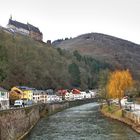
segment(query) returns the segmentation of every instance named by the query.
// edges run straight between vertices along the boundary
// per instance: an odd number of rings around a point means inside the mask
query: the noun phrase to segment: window
[[[4,96],[6,94],[3,92],[1,92],[1,96]]]

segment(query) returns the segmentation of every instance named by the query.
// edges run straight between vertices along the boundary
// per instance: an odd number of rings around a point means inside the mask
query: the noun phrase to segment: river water
[[[41,119],[31,132],[27,137],[25,140],[140,140],[140,135],[132,130],[132,129],[125,125],[120,122],[104,117],[99,111],[99,107],[97,103],[89,103],[91,104],[87,104],[80,106],[75,107],[68,109],[67,109],[54,115]]]

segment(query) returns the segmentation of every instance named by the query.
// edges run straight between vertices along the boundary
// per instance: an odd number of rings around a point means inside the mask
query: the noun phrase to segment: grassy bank
[[[117,120],[124,123],[128,125],[134,130],[140,134],[140,125],[139,125],[135,123],[133,123],[135,122],[127,118],[123,117],[123,114],[122,109],[118,108],[120,107],[113,104],[111,106],[107,106],[105,103],[101,108],[101,113],[107,117]]]
[[[109,106],[107,105],[103,105],[101,111],[102,112],[107,114],[111,114],[109,115],[119,118],[123,117],[122,116],[122,109],[118,108],[120,107],[113,104]]]

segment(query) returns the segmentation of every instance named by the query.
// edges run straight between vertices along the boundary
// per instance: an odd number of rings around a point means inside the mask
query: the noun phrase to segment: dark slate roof
[[[35,88],[32,88],[24,86],[15,86],[18,88],[22,90],[35,90]]]
[[[27,25],[19,22],[17,21],[15,21],[11,19],[9,19],[9,24],[12,25],[13,25],[18,28],[22,28],[28,30],[29,30]]]
[[[7,90],[1,87],[0,86],[0,91],[8,92],[7,91]]]
[[[42,94],[47,95],[47,93],[43,90],[34,90],[34,94]]]
[[[46,91],[48,95],[54,95],[54,91],[51,89],[47,89]]]
[[[9,23],[7,24],[13,25],[18,28],[22,28],[29,31],[32,31],[42,34],[39,29],[39,28],[36,27],[28,23],[27,24],[21,23],[17,21],[15,21],[11,19],[9,19]]]
[[[36,27],[28,23],[27,23],[29,31],[33,31],[39,33],[41,33],[39,29],[39,28]]]

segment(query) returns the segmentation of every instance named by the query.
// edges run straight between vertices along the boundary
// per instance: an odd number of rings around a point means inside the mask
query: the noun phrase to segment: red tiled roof
[[[80,94],[81,91],[77,89],[73,89],[72,92],[74,94]]]

